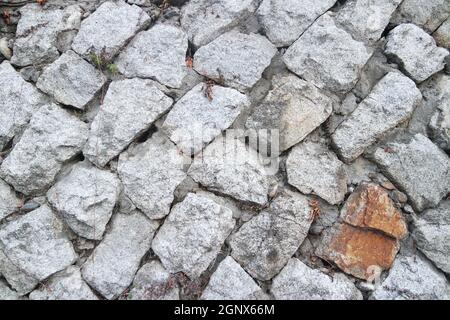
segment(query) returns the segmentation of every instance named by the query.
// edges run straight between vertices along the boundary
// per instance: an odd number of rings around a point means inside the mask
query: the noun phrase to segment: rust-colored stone
[[[344,223],[339,223],[324,232],[322,240],[316,251],[318,256],[337,265],[341,270],[358,278],[369,280],[375,272],[390,268],[399,249],[399,244],[397,240],[383,235],[377,232],[365,229],[356,228]]]
[[[395,207],[394,203],[389,197],[388,193],[381,187],[376,184],[370,183],[363,183],[350,195],[341,211],[341,218],[346,222],[354,226],[373,229],[381,231],[392,237],[399,239],[403,238],[407,233],[407,226],[400,211]]]

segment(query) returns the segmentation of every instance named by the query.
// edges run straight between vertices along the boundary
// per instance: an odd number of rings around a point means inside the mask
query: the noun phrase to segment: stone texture
[[[256,283],[232,257],[228,256],[221,262],[211,277],[207,286],[202,293],[201,299],[206,300],[255,300],[264,298],[264,294],[260,287]]]
[[[198,84],[177,102],[167,116],[163,125],[162,129],[177,146],[181,150],[186,154],[195,154],[202,150],[204,146],[209,143],[224,130],[230,127],[239,115],[242,110],[250,106],[250,102],[248,98],[236,90],[215,85],[211,89],[212,100],[205,96],[204,88],[205,84]]]
[[[148,219],[140,212],[129,214],[118,213],[113,218],[111,229],[106,235],[103,240],[95,249],[82,268],[82,276],[89,284],[92,287],[106,298],[111,299],[117,298],[132,282],[135,274],[139,268],[140,262],[143,256],[147,253],[150,248],[154,233],[158,227],[157,223]]]
[[[84,109],[87,103],[90,102],[106,82],[106,77],[98,70],[93,66],[84,60],[72,51],[67,51],[53,63],[47,67],[38,79],[36,84],[39,89],[53,97],[59,102],[65,105],[69,105],[79,109]]]
[[[188,39],[186,34],[180,29],[174,26],[162,24],[157,24],[150,29],[139,33],[126,48],[120,54],[116,62],[119,71],[127,77],[153,78],[164,85],[175,88],[181,88],[184,77],[188,74],[185,60],[188,47]]]
[[[442,149],[446,151],[450,151],[450,100],[446,100],[441,104],[437,106],[437,110],[433,115],[430,121],[429,126],[431,133],[430,135],[432,140]]]
[[[151,18],[139,7],[135,5],[130,5],[121,0],[117,1],[108,1],[104,3],[94,12],[89,17],[82,21],[80,29],[73,42],[72,47],[74,51],[81,55],[86,57],[92,54],[94,54],[106,61],[111,61],[123,46],[139,31],[149,25]]]
[[[346,92],[352,89],[357,82],[362,69],[371,56],[371,52],[364,45],[364,44],[353,39],[350,34],[337,27],[332,17],[328,13],[318,18],[314,23],[286,52],[283,59],[289,69],[304,79],[311,82],[320,88],[330,90],[336,92]]]
[[[41,206],[41,207],[4,225],[0,229],[0,250],[6,258],[15,268],[15,270],[19,277],[15,277],[13,273],[9,273],[1,262],[0,271],[13,288],[22,293],[31,289],[34,285],[75,262],[77,256],[65,232],[64,227],[60,220],[54,215],[48,206]],[[27,280],[23,284],[22,280]],[[27,290],[23,290],[25,286]]]
[[[23,80],[19,73],[12,67],[8,61],[4,61],[0,66],[0,99],[1,103],[0,108],[0,152],[7,145],[9,141],[17,135],[21,134],[25,128],[33,114],[45,103],[46,99],[33,85]]]
[[[332,276],[327,275],[317,270],[310,268],[296,258],[292,258],[283,269],[273,280],[271,290],[276,300],[362,300],[362,295],[353,283],[347,277],[340,273],[335,274]]]
[[[414,256],[399,256],[396,260],[388,276],[378,288],[373,293],[371,298],[378,300],[446,300],[450,299],[450,287],[444,275],[438,272],[430,263],[420,256],[416,255]]]
[[[126,152],[122,153],[119,158],[118,169],[119,176],[123,184],[125,194],[135,206],[144,212],[149,218],[154,219],[164,218],[169,212],[174,196],[174,192],[176,188],[184,179],[187,176],[183,170],[184,161],[183,156],[179,154],[175,146],[163,136],[160,134],[154,134],[151,138],[144,143],[135,146],[131,148]]]
[[[420,92],[415,85],[413,81],[399,73],[391,72],[381,79],[366,99],[361,102],[353,113],[345,120],[340,125],[332,135],[332,141],[342,159],[347,162],[351,162],[361,155],[365,150],[369,146],[386,133],[410,118],[415,108],[420,102],[422,97]]]
[[[393,58],[400,66],[405,73],[417,82],[421,82],[445,68],[445,59],[449,54],[448,50],[437,46],[435,40],[422,29],[413,24],[402,24],[391,31],[388,36],[385,50],[385,54]]]
[[[0,221],[4,218],[16,211],[17,211],[21,203],[21,201],[17,196],[13,189],[6,183],[2,180],[0,178]]]
[[[377,230],[381,231],[390,236],[400,239],[406,236],[407,232],[407,226],[402,215],[401,211],[396,208],[393,201],[389,197],[387,191],[378,185],[373,183],[361,183],[358,187],[349,197],[341,211],[341,216],[342,220],[349,224],[357,227]]]
[[[12,63],[19,66],[37,65],[52,62],[59,57],[59,51],[64,51],[63,40],[70,42],[80,25],[82,14],[82,9],[77,5],[68,6],[64,9],[45,9],[41,6],[37,4],[29,4],[20,9],[21,17],[18,24],[16,34],[13,50],[14,54],[11,59]]]
[[[371,278],[376,270],[385,270],[390,268],[399,249],[399,245],[397,241],[373,231],[356,228],[346,224],[335,224],[332,228],[328,229],[323,233],[319,245],[316,250],[316,254],[320,257],[337,265],[341,270],[358,278],[367,280]]]
[[[329,117],[333,110],[333,101],[326,95],[313,85],[300,79],[294,75],[290,74],[285,76],[276,75],[272,80],[272,88],[262,102],[254,108],[246,123],[246,128],[258,130],[271,129],[279,129],[280,141],[279,151],[282,152],[302,141],[309,134],[319,126]]]
[[[188,175],[196,181],[208,189],[214,191],[227,195],[241,201],[257,204],[261,206],[266,204],[268,200],[267,194],[269,187],[269,182],[264,168],[261,164],[255,152],[248,150],[243,142],[237,139],[224,139],[221,136],[204,149],[201,157],[196,157],[188,171]]]
[[[47,196],[48,200],[55,209],[60,213],[64,220],[77,235],[88,239],[101,240],[106,226],[110,219],[112,214],[120,192],[120,182],[116,175],[108,171],[100,170],[86,162],[74,165],[68,173],[64,176],[48,191]]]
[[[442,23],[442,24],[433,34],[433,36],[439,46],[444,47],[445,47],[450,50],[450,16],[446,21]]]
[[[232,211],[209,198],[191,193],[186,196],[184,201],[175,205],[156,235],[152,244],[152,248],[155,253],[161,260],[166,269],[171,273],[182,272],[192,279],[198,278],[208,267],[213,260],[215,259],[225,240],[233,229],[235,224],[233,217]]]
[[[84,281],[81,276],[80,270],[78,267],[70,266],[65,270],[56,274],[49,279],[44,286],[30,293],[29,298],[32,300],[98,300],[97,296],[92,291]]]
[[[347,190],[347,176],[344,164],[338,159],[336,155],[325,146],[321,144],[312,142],[303,142],[292,149],[286,162],[288,181],[289,183],[303,193],[308,194],[313,194],[317,195],[331,204],[337,204],[343,201]]]
[[[286,190],[271,202],[269,207],[247,222],[232,236],[229,242],[232,250],[231,254],[234,259],[241,264],[248,273],[259,280],[269,280],[277,274],[284,266],[297,250],[306,237],[312,221],[311,210],[309,203],[308,198],[298,193]]]
[[[287,0],[263,0],[256,13],[259,21],[270,41],[278,47],[282,47],[289,46],[301,36],[313,22],[335,4],[337,0],[309,0],[305,1]]]
[[[14,263],[0,250],[0,272],[14,290],[20,295],[24,295],[28,293],[34,289],[38,284],[38,280],[32,276],[26,273],[22,270]]]
[[[104,166],[112,159],[118,155],[134,140],[150,128],[150,126],[172,106],[172,99],[165,95],[150,81],[135,78],[135,79],[116,80],[111,83],[106,94],[102,105],[92,123],[88,140],[84,148],[83,153],[88,159],[99,166]]]
[[[209,44],[197,50],[194,56],[194,69],[199,73],[209,78],[214,79],[228,86],[244,91],[252,88],[261,77],[263,72],[269,65],[277,52],[276,48],[263,36],[256,34],[245,34],[233,31],[224,34]]]
[[[450,181],[450,164],[448,156],[443,152],[427,138],[419,133],[412,137],[398,138],[376,149],[373,156],[374,160],[379,166],[383,172],[399,189],[407,194],[411,203],[416,210],[421,211],[427,208],[436,206],[449,191]]]
[[[449,258],[450,254],[450,200],[444,200],[437,208],[428,210],[413,218],[414,224],[413,236],[416,241],[418,247],[428,258],[434,262],[436,266],[450,275],[450,262]]]
[[[159,261],[155,260],[147,263],[140,268],[135,277],[131,288],[127,296],[127,300],[179,300],[179,287],[174,278],[164,267]]]
[[[0,169],[0,176],[17,190],[25,194],[30,194],[39,192],[49,187],[65,162],[75,156],[81,149],[87,138],[88,132],[87,125],[55,104],[49,104],[42,107],[32,118],[28,127],[20,140],[9,155],[2,163]]]
[[[215,1],[203,0],[194,0],[189,2],[182,8],[180,21],[183,28],[187,33],[191,42],[198,48],[209,43],[222,34],[228,31],[242,21],[257,9],[259,2],[258,0],[219,0]]]
[[[0,280],[0,299],[1,301],[10,300],[19,300],[20,298],[20,296],[14,291],[10,289],[4,281]]]

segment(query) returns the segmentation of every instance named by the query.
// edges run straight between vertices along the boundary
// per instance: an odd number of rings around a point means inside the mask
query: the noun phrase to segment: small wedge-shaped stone
[[[341,219],[350,224],[357,227],[375,229],[383,232],[395,238],[403,238],[407,233],[407,226],[400,211],[394,206],[394,202],[390,199],[388,193],[377,184],[369,183],[362,183],[349,197],[341,211]]]
[[[82,276],[92,287],[106,298],[111,299],[117,298],[132,282],[135,274],[139,268],[140,261],[150,248],[154,233],[158,227],[158,223],[147,218],[141,213],[137,211],[130,214],[117,213],[113,218],[111,230],[105,236],[103,240],[95,249],[82,268]]]
[[[233,31],[224,34],[209,44],[196,51],[194,58],[194,69],[199,73],[209,78],[214,79],[226,85],[237,89],[241,91],[245,91],[253,87],[261,78],[264,71],[270,64],[272,59],[277,52],[276,47],[272,44],[263,36],[256,34],[245,34]]]
[[[263,299],[265,295],[261,289],[256,283],[234,259],[228,256],[221,262],[211,277],[207,286],[202,294],[201,299],[206,300],[254,300]]]
[[[96,94],[100,90],[107,80],[103,74],[93,66],[80,57],[72,51],[68,51],[45,69],[36,84],[39,89],[55,98],[59,102],[65,105],[69,105],[79,109],[84,109],[85,105],[93,99]]]
[[[289,46],[300,37],[315,20],[333,6],[337,0],[308,0],[304,1],[292,0],[263,0],[256,13],[259,21],[270,41],[278,47],[282,47]]]
[[[450,15],[445,22],[433,33],[433,37],[434,37],[438,45],[450,49]]]
[[[9,215],[14,212],[20,207],[21,201],[17,196],[13,189],[5,182],[1,179],[0,180],[0,221]]]
[[[250,107],[250,102],[248,98],[236,90],[215,85],[211,89],[212,100],[206,97],[204,91],[204,84],[198,84],[177,102],[167,116],[162,128],[172,141],[186,154],[195,154],[201,150],[224,130],[230,127],[243,109]]]
[[[262,103],[257,106],[247,120],[246,125],[248,129],[262,130],[267,129],[278,129],[280,132],[280,152],[283,152],[301,141],[310,133],[323,123],[331,114],[333,110],[333,101],[317,88],[313,85],[298,78],[297,76],[291,74],[286,76],[275,76],[272,82],[272,89],[265,98]]]
[[[192,279],[198,278],[208,267],[216,257],[225,240],[233,229],[235,224],[232,211],[228,208],[221,205],[214,201],[209,197],[201,196],[191,193],[186,196],[184,201],[175,205],[156,235],[153,241],[152,248],[155,253],[161,260],[163,264],[169,272],[174,273],[181,271]]]
[[[246,18],[257,9],[260,0],[217,0],[213,1],[207,0],[191,0],[182,9],[180,22],[183,28],[188,34],[190,40],[196,47],[200,47],[212,41],[222,34],[230,30]]]
[[[410,201],[414,208],[419,212],[427,208],[433,207],[437,206],[443,197],[446,196],[450,188],[450,161],[447,155],[435,145],[427,138],[419,133],[412,137],[399,138],[376,149],[373,157],[375,162],[380,166],[383,172],[399,189],[407,194]]]
[[[64,49],[59,46],[59,42],[62,38],[71,37],[78,29],[80,25],[82,14],[82,10],[78,5],[69,6],[64,9],[45,9],[41,6],[37,4],[30,4],[20,8],[21,17],[18,24],[16,34],[13,50],[14,54],[11,59],[11,63],[20,66],[35,65],[52,62],[59,57],[59,52]]]
[[[313,83],[320,88],[336,92],[341,92],[345,93],[353,88],[357,82],[362,69],[372,54],[362,43],[355,40],[344,30],[337,27],[332,17],[327,13],[314,22],[314,24],[307,30],[303,34],[286,52],[283,59],[289,69],[304,79]]]
[[[347,162],[353,161],[363,153],[365,149],[390,130],[394,128],[399,124],[410,118],[416,106],[421,102],[422,96],[415,84],[412,80],[396,72],[391,72],[379,81],[367,98],[363,100],[349,117],[341,123],[332,136],[333,143],[342,159]]]
[[[280,271],[297,250],[307,235],[312,222],[311,210],[309,203],[308,198],[298,193],[285,190],[271,204],[269,208],[263,211],[246,223],[231,237],[230,246],[232,250],[231,254],[234,259],[239,262],[248,273],[259,280],[269,280]]]
[[[448,99],[438,106],[436,111],[431,118],[429,125],[430,135],[433,141],[442,149],[446,151],[450,151],[450,101]]]
[[[293,148],[289,155],[286,163],[287,169],[288,182],[293,186],[303,193],[308,194],[315,194],[331,204],[337,204],[343,201],[347,190],[347,176],[344,164],[338,159],[336,155],[325,146],[321,144],[312,142],[304,142]]]
[[[356,287],[353,282],[348,279],[345,275],[338,273],[331,276],[325,274],[317,270],[310,268],[296,258],[292,258],[278,275],[273,279],[271,291],[277,300],[363,300],[362,294]]]
[[[134,140],[140,135],[150,128],[153,123],[172,106],[172,99],[162,93],[150,80],[136,79],[112,81],[105,96],[103,104],[91,125],[89,138],[84,148],[83,153],[88,159],[99,166],[104,166],[112,159],[118,155]]]
[[[179,153],[176,146],[162,135],[157,133],[144,143],[134,146],[120,155],[118,166],[118,173],[124,187],[124,192],[134,205],[142,211],[151,219],[160,219],[165,217],[169,213],[172,202],[174,198],[174,192],[176,188],[185,178],[186,174],[183,170],[185,159]]]
[[[30,293],[29,298],[32,300],[98,300],[97,296],[92,291],[82,278],[79,267],[71,266],[67,268],[67,269],[56,274],[49,279],[44,286]]]
[[[25,81],[15,70],[8,61],[4,61],[0,66],[0,149],[1,151],[7,145],[10,140],[23,131],[34,113],[45,103],[46,99],[33,85]]]
[[[3,225],[0,229],[0,250],[9,261],[15,266],[17,273],[21,276],[10,279],[10,274],[1,270],[7,281],[14,287],[22,291],[21,284],[28,286],[28,283],[21,283],[21,278],[32,279],[36,281],[34,285],[55,273],[64,269],[76,261],[77,256],[70,241],[67,237],[62,223],[51,210],[48,206],[44,205],[39,208]]]
[[[49,104],[40,108],[31,119],[30,124],[19,141],[11,152],[1,165],[0,170],[0,176],[18,191],[28,195],[29,194],[40,192],[50,186],[64,163],[80,152],[87,138],[88,133],[88,129],[87,125],[74,116],[55,104]]]
[[[149,24],[152,19],[141,8],[135,5],[130,5],[121,0],[116,1],[108,1],[104,3],[94,12],[89,17],[82,21],[80,29],[72,44],[73,50],[85,57],[93,54],[105,61],[111,61],[123,46],[138,32]]]
[[[413,24],[402,24],[391,31],[388,36],[385,50],[385,54],[394,58],[398,63],[404,72],[413,79],[418,82],[422,82],[445,67],[445,58],[449,55],[449,51],[445,48],[437,47],[435,40],[422,29]]]
[[[247,148],[243,142],[237,139],[225,139],[219,136],[216,140],[206,147],[201,156],[196,156],[187,174],[196,181],[212,191],[216,191],[230,196],[238,200],[246,202],[255,203],[262,206],[267,203],[268,199],[267,195],[269,187],[269,182],[264,168],[261,164],[256,153]]]
[[[127,77],[154,78],[162,84],[174,88],[179,88],[182,86],[184,77],[188,74],[185,60],[188,47],[188,39],[186,34],[180,29],[174,26],[161,24],[157,24],[147,31],[140,32],[119,56],[116,62],[119,71]]]
[[[116,175],[108,171],[98,169],[87,162],[74,165],[68,173],[63,177],[48,191],[47,196],[48,200],[51,204],[62,216],[64,220],[75,233],[87,239],[101,240],[106,226],[109,221],[118,198],[120,191],[120,182]]]
[[[427,210],[419,215],[414,217],[414,227],[413,236],[416,241],[418,247],[428,258],[434,262],[436,266],[450,275],[450,204],[450,200],[444,200],[437,208]]]

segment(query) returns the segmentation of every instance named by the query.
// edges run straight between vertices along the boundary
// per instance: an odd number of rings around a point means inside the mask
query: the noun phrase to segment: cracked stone
[[[163,264],[169,272],[174,273],[181,271],[193,280],[197,278],[207,269],[210,264],[217,256],[225,240],[234,228],[235,222],[232,211],[228,208],[212,200],[211,198],[190,193],[186,197],[184,201],[175,205],[159,230],[153,241],[152,248],[155,253],[161,260]]]
[[[20,198],[18,198],[15,192],[7,183],[0,179],[0,221],[8,216],[14,212],[18,210],[22,202]]]
[[[433,36],[435,39],[438,45],[442,47],[447,47],[445,48],[450,49],[450,16],[433,34]]]
[[[10,289],[6,283],[4,281],[0,280],[0,300],[4,301],[5,300],[19,300],[20,298],[20,297],[16,291]]]
[[[120,54],[116,62],[118,70],[127,77],[133,77],[150,78],[155,79],[164,85],[174,88],[180,88],[187,73],[187,69],[185,60],[188,47],[188,39],[186,34],[180,29],[174,26],[169,25],[157,24],[150,29],[139,33],[124,50]]]
[[[87,138],[88,132],[87,125],[77,118],[55,104],[49,104],[42,107],[34,115],[20,140],[8,156],[2,163],[0,169],[0,175],[5,181],[13,186],[18,191],[27,195],[40,192],[49,187],[61,169],[63,164],[80,152]]]
[[[88,140],[84,148],[83,153],[88,159],[99,166],[103,167],[111,160],[117,156],[134,140],[150,128],[152,124],[166,112],[172,105],[173,101],[156,87],[153,82],[136,78],[114,81],[110,85],[106,94],[102,105],[92,123]]]
[[[434,142],[442,149],[446,151],[450,151],[450,102],[448,99],[438,106],[436,111],[433,115],[430,121],[429,126],[431,133],[431,137]]]

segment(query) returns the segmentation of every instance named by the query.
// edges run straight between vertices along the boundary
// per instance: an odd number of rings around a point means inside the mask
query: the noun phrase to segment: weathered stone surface
[[[134,278],[133,284],[127,296],[127,300],[179,300],[179,289],[178,285],[173,277],[158,260],[154,260],[141,267]]]
[[[437,106],[437,110],[433,115],[430,121],[429,126],[431,133],[431,137],[436,144],[442,149],[448,151],[450,150],[450,100],[446,100],[441,104]]]
[[[241,91],[247,90],[254,86],[261,77],[263,72],[269,65],[277,52],[276,48],[263,36],[256,34],[245,34],[233,31],[224,34],[209,44],[197,50],[194,56],[194,69],[199,73],[205,76],[216,80]]]
[[[420,103],[422,96],[413,81],[397,72],[391,72],[381,79],[366,99],[361,102],[356,109],[335,131],[332,136],[333,143],[342,159],[347,162],[351,162],[361,155],[367,147],[383,136],[387,132],[395,127],[402,122],[410,118],[416,106]]]
[[[59,57],[59,51],[65,51],[60,45],[64,38],[70,42],[73,36],[77,31],[80,25],[82,14],[82,9],[77,5],[68,6],[64,9],[45,9],[41,6],[37,4],[30,4],[20,8],[21,17],[18,23],[11,62],[16,65],[21,66],[34,65],[52,62]]]
[[[84,60],[72,51],[67,51],[53,63],[47,67],[38,79],[36,84],[39,89],[55,98],[59,102],[63,104],[72,106],[79,109],[84,109],[85,105],[92,100],[95,95],[102,87],[106,81],[106,77],[98,70],[93,66]]]
[[[106,299],[113,299],[119,296],[131,283],[139,267],[140,261],[150,248],[154,233],[158,227],[157,223],[148,219],[140,212],[136,212],[131,214],[125,214],[119,213],[113,217],[112,226],[111,230],[107,233],[103,240],[96,248],[83,266],[82,271],[83,278],[97,291],[103,295]]]
[[[29,298],[32,300],[98,300],[97,296],[92,291],[82,278],[79,267],[71,266],[67,268],[67,269],[56,274],[49,279],[44,286],[30,293]]]
[[[315,20],[333,6],[337,0],[310,0],[304,1],[288,0],[264,0],[256,12],[258,19],[270,41],[278,47],[282,47],[289,46],[300,37]]]
[[[439,46],[444,47],[445,47],[450,50],[450,16],[433,34],[433,36]]]
[[[250,107],[250,102],[248,98],[236,90],[215,85],[211,89],[212,100],[205,96],[204,89],[205,84],[198,84],[177,102],[169,113],[162,127],[163,130],[169,137],[186,155],[195,154],[201,150],[224,130],[230,127],[243,109]]]
[[[113,81],[110,85],[106,94],[102,105],[98,113],[92,122],[88,140],[84,148],[83,153],[86,157],[94,163],[100,166],[104,166],[121,152],[136,138],[150,128],[155,121],[171,107],[172,103],[172,99],[163,94],[151,81],[143,80],[138,78]]]
[[[311,82],[320,88],[326,89],[337,92],[346,92],[352,89],[357,82],[362,69],[372,54],[364,45],[364,44],[353,39],[350,34],[338,28],[330,14],[325,14],[315,21],[314,23],[286,52],[283,59],[289,69],[304,79]]]
[[[0,272],[14,290],[20,295],[24,295],[28,293],[34,289],[38,284],[38,280],[32,276],[26,273],[18,267],[0,250]]]
[[[159,219],[165,217],[169,212],[174,196],[174,192],[176,188],[185,178],[186,174],[183,170],[184,161],[183,156],[179,154],[175,146],[161,134],[154,134],[149,140],[142,144],[136,145],[120,155],[119,159],[118,170],[119,175],[124,187],[124,192],[134,205],[145,213],[150,219]]]
[[[180,29],[174,26],[161,24],[157,24],[150,29],[139,33],[119,56],[116,62],[119,71],[127,77],[153,78],[165,85],[175,88],[181,88],[183,79],[187,74],[187,69],[185,60],[188,47],[188,39],[186,34]]]
[[[443,152],[427,138],[419,133],[412,137],[400,138],[388,143],[384,146],[377,148],[374,154],[374,161],[379,165],[386,176],[402,191],[406,193],[414,208],[419,211],[423,210],[430,207],[435,207],[448,192],[450,187],[450,162],[448,156]]]
[[[255,152],[248,150],[243,142],[237,139],[224,139],[221,136],[204,149],[201,157],[196,157],[188,171],[188,175],[196,181],[210,190],[219,192],[230,196],[238,200],[263,205],[267,203],[267,195],[269,187],[269,182],[264,168],[261,164]]]
[[[346,224],[335,224],[332,228],[328,229],[322,234],[322,238],[316,252],[318,256],[328,261],[335,263],[341,270],[358,278],[365,279],[369,279],[376,272],[380,270],[385,270],[390,268],[399,249],[399,245],[397,241],[373,231],[356,228]]]
[[[436,266],[445,272],[450,274],[450,262],[449,258],[450,254],[450,200],[444,200],[437,208],[427,210],[419,215],[414,217],[414,227],[413,236],[416,241],[418,248],[430,259],[436,264]]]
[[[275,76],[272,81],[272,88],[265,98],[262,103],[256,106],[245,124],[248,129],[262,130],[265,129],[278,129],[280,132],[280,152],[284,151],[303,140],[306,136],[319,126],[329,117],[333,110],[333,101],[321,91],[311,84],[298,78],[297,76],[291,74],[286,76]]]
[[[0,280],[0,299],[1,301],[8,300],[19,300],[20,298],[20,297],[16,291],[10,289],[6,283],[5,281]]]
[[[111,60],[127,42],[130,39],[138,32],[149,24],[152,19],[141,8],[135,5],[130,5],[121,0],[117,1],[108,1],[104,3],[93,13],[89,17],[82,21],[80,29],[73,42],[72,47],[74,51],[83,56],[87,56],[94,54],[107,61]]]
[[[340,273],[329,276],[317,270],[310,268],[296,258],[292,258],[278,275],[273,279],[271,291],[277,300],[362,300],[362,295],[353,283],[344,275]]]
[[[395,207],[393,202],[386,191],[378,185],[373,183],[361,183],[358,187],[349,197],[341,211],[341,216],[342,220],[352,225],[357,227],[373,229],[381,231],[395,238],[402,238],[406,236],[407,232],[407,226],[400,211]]]
[[[293,255],[305,238],[312,222],[311,209],[309,205],[308,198],[298,193],[284,190],[284,192],[274,199],[269,208],[263,211],[242,226],[237,233],[233,234],[230,240],[231,254],[234,259],[240,263],[247,272],[254,277],[261,280],[269,280],[279,272]]]
[[[120,192],[120,182],[116,175],[108,171],[100,170],[86,162],[74,165],[68,173],[63,177],[48,191],[47,196],[48,200],[51,204],[62,216],[64,220],[75,233],[85,238],[98,240],[102,239],[105,228],[112,214]]]
[[[315,194],[331,204],[337,204],[343,201],[347,190],[347,176],[344,164],[338,159],[336,155],[325,146],[321,144],[312,142],[304,142],[293,148],[289,155],[286,163],[287,169],[288,182],[304,194]]]
[[[13,189],[6,183],[2,180],[0,178],[0,220],[1,220],[17,210],[19,207],[21,203],[21,201],[17,196]]]
[[[422,82],[445,67],[445,58],[449,55],[449,51],[445,48],[437,47],[435,40],[422,29],[413,24],[402,24],[391,31],[388,36],[385,50],[385,54],[395,59],[406,74],[418,82]]]
[[[186,196],[184,201],[175,205],[156,235],[153,241],[152,248],[155,253],[161,260],[166,269],[172,273],[183,272],[192,279],[198,278],[202,273],[216,257],[225,240],[233,229],[235,223],[231,210],[217,203],[210,198],[191,193]]]
[[[228,256],[221,262],[211,277],[207,286],[203,292],[201,299],[208,300],[255,300],[264,298],[264,294],[260,287],[256,283],[232,257]]]
[[[444,275],[440,273],[433,265],[417,254],[416,256],[399,256],[394,263],[389,275],[377,289],[373,293],[371,298],[378,300],[446,300],[450,299],[450,287]]]
[[[8,261],[15,267],[15,272],[20,276],[12,278],[14,273],[5,272],[2,262],[1,272],[9,283],[19,292],[24,291],[25,286],[29,291],[36,284],[73,263],[77,257],[71,243],[66,236],[63,225],[60,220],[56,217],[48,206],[41,206],[41,207],[4,225],[0,229],[0,250]],[[24,279],[29,280],[35,280],[35,283],[26,282],[22,283]]]
[[[382,34],[389,22],[392,15],[402,0],[352,0],[346,2],[344,6],[339,10],[336,16],[336,23],[342,28],[348,31],[355,40],[363,42],[370,45],[374,43],[381,38]]]
[[[19,73],[12,67],[8,61],[4,61],[0,66],[0,99],[1,103],[0,108],[0,151],[7,145],[10,140],[23,131],[32,116],[46,101],[45,97],[31,84],[23,80]]]
[[[2,163],[0,169],[0,176],[17,190],[25,194],[30,194],[42,191],[44,189],[49,187],[60,170],[64,162],[70,159],[82,150],[81,149],[87,138],[88,132],[87,125],[55,104],[49,104],[40,108],[31,119],[30,124],[19,141],[7,158]]]
[[[219,0],[215,1],[203,0],[194,0],[188,2],[182,9],[180,22],[183,28],[187,33],[191,42],[198,48],[212,41],[220,35],[228,31],[256,10],[259,4],[259,0]]]

